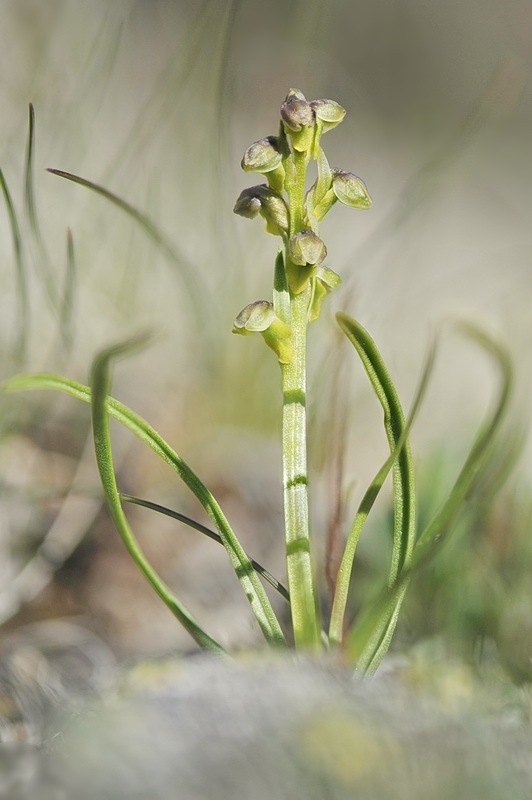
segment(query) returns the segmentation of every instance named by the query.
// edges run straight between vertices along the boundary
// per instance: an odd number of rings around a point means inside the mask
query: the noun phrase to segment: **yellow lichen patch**
[[[354,719],[341,709],[330,709],[316,714],[307,721],[299,739],[301,753],[306,762],[324,776],[348,786],[352,785],[379,772],[383,764],[400,757],[401,749],[397,741],[381,731]]]
[[[129,668],[123,681],[121,688],[123,694],[156,691],[174,687],[183,675],[183,666],[178,659],[171,657],[160,657],[162,658],[144,659],[139,661]]]
[[[442,664],[426,663],[419,661],[415,661],[403,670],[402,679],[404,685],[415,690],[425,689],[429,695],[434,698],[444,712],[452,715],[463,711],[465,707],[471,706],[478,700],[475,681],[470,668],[460,663],[446,662]]]

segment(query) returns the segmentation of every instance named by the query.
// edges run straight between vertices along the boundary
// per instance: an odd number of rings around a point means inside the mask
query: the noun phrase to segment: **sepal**
[[[321,309],[321,302],[330,292],[340,284],[341,279],[338,274],[326,267],[320,266],[315,269],[312,284],[312,295],[309,307],[309,312],[308,317],[310,323],[319,317]]]

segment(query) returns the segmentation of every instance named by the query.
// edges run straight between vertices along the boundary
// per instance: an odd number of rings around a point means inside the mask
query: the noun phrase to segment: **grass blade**
[[[108,391],[110,386],[109,364],[112,359],[140,342],[131,341],[125,345],[102,351],[94,360],[91,375],[91,408],[95,454],[106,501],[113,521],[129,553],[154,590],[193,638],[201,647],[223,653],[223,648],[205,632],[184,606],[179,601],[162,580],[146,559],[128,523],[123,510],[117,487],[113,461],[107,406]]]
[[[414,552],[413,563],[414,567],[418,567],[431,557],[446,535],[457,513],[474,487],[484,476],[487,470],[497,436],[507,410],[513,385],[513,372],[511,360],[506,350],[484,332],[471,324],[462,323],[457,327],[462,333],[483,348],[497,365],[501,376],[501,385],[498,398],[492,413],[481,427],[459,475],[446,501],[434,518],[419,536]]]
[[[357,321],[339,312],[336,316],[339,326],[356,349],[384,413],[384,425],[391,453],[395,451],[405,427],[404,414],[395,387],[376,344],[365,329]],[[394,463],[393,470],[394,525],[389,585],[393,585],[403,569],[409,565],[415,541],[415,481],[413,463],[409,444],[406,440]]]
[[[186,463],[146,421],[132,411],[126,406],[109,396],[106,402],[107,412],[148,446],[172,468],[194,494],[219,531],[233,567],[250,603],[253,613],[267,641],[274,646],[285,646],[284,636],[264,589],[250,562],[230,526],[215,498]],[[58,375],[43,373],[15,377],[4,384],[7,391],[15,391],[31,389],[52,389],[62,391],[87,403],[91,403],[91,392],[89,387]]]
[[[365,493],[358,508],[347,538],[337,577],[329,631],[329,639],[331,643],[341,644],[343,637],[344,622],[351,577],[357,545],[365,522],[391,469],[396,462],[406,442],[428,384],[433,367],[436,353],[436,341],[434,340],[429,347],[408,418],[395,447],[380,468]]]
[[[26,356],[29,327],[29,302],[26,269],[22,246],[20,228],[10,193],[2,170],[0,168],[0,186],[6,205],[12,236],[16,270],[16,291],[18,307],[14,355],[17,363],[23,363]]]
[[[500,389],[494,406],[481,426],[460,472],[448,496],[439,511],[421,533],[415,545],[410,566],[402,572],[395,586],[384,590],[375,604],[364,613],[348,636],[348,651],[357,664],[357,672],[371,674],[375,672],[388,648],[397,617],[397,612],[413,574],[432,559],[443,542],[451,533],[459,515],[475,491],[489,475],[492,455],[509,405],[513,381],[513,372],[510,358],[505,349],[482,331],[470,324],[461,324],[460,331],[481,346],[497,365],[501,376]],[[501,480],[508,473],[501,469]],[[503,457],[502,468],[506,464]]]
[[[126,494],[120,493],[121,500],[130,503],[138,505],[162,514],[181,522],[203,534],[209,538],[223,545],[221,536],[215,531],[198,522],[187,516],[159,504],[150,501]],[[254,559],[250,558],[250,562],[256,572],[260,575],[289,602],[289,594],[286,588],[282,584]]]
[[[72,346],[74,337],[74,299],[76,276],[76,267],[74,245],[72,233],[69,227],[67,230],[67,254],[65,278],[60,310],[60,333],[62,342],[66,352],[69,352]]]
[[[29,103],[29,112],[28,135],[26,154],[25,173],[25,206],[31,233],[35,244],[37,271],[41,278],[53,309],[57,307],[57,294],[51,272],[50,265],[40,230],[35,202],[33,170],[35,147],[35,113],[33,105]]]
[[[188,293],[195,313],[201,313],[204,305],[203,300],[205,293],[205,289],[200,283],[196,270],[183,253],[178,252],[173,244],[159,229],[149,217],[112,192],[98,184],[76,175],[62,170],[54,169],[48,169],[47,171],[89,189],[102,196],[124,212],[137,223],[144,232],[160,249],[171,262],[178,267],[178,273],[181,278]]]

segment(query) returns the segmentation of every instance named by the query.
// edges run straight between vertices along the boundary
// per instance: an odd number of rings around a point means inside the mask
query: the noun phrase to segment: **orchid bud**
[[[366,209],[370,207],[372,201],[366,186],[364,182],[358,177],[352,173],[334,169],[333,174],[332,188],[335,196],[342,204],[361,209]]]
[[[253,171],[262,173],[266,173],[279,166],[282,160],[282,156],[279,150],[276,146],[278,140],[273,136],[269,136],[252,144],[246,151],[241,162],[242,168],[245,172]]]
[[[237,333],[243,335],[249,335],[256,332],[262,332],[268,328],[276,316],[271,302],[265,300],[263,301],[256,301],[246,306],[239,314],[234,322],[233,333]]]
[[[346,110],[339,104],[335,101],[327,99],[318,99],[320,100],[311,101],[310,105],[314,110],[317,118],[319,119],[324,123],[325,129],[338,125],[344,118],[346,114]]]
[[[281,107],[280,112],[285,131],[289,137],[295,150],[302,152],[310,149],[313,143],[315,133],[314,128],[316,120],[314,110],[303,94],[298,90],[291,89]]]
[[[334,101],[326,99],[311,101],[310,104],[315,113],[316,119],[321,131],[325,132],[337,126],[344,118],[346,114],[346,110],[341,105]]]
[[[281,195],[268,187],[264,186],[261,198],[261,214],[266,222],[266,228],[268,232],[274,235],[282,235],[288,231],[289,225],[289,217],[287,205]]]
[[[266,343],[277,355],[279,362],[283,364],[291,363],[292,354],[291,329],[275,313],[272,302],[263,300],[252,303],[245,307],[236,318],[233,328],[233,333],[248,335],[257,332],[261,333]]]
[[[310,104],[314,112],[316,120],[316,127],[312,149],[312,158],[316,159],[318,155],[320,140],[323,133],[337,126],[345,118],[346,110],[340,105],[334,101],[326,99],[312,100]]]
[[[284,200],[281,195],[273,190],[265,184],[261,184],[243,190],[239,196],[233,210],[236,214],[248,218],[254,218],[260,213],[266,222],[266,228],[269,233],[282,236],[289,228],[288,209]]]
[[[281,191],[284,185],[284,168],[282,162],[282,154],[280,151],[277,138],[273,136],[269,136],[252,144],[246,151],[241,162],[242,169],[247,172],[257,172],[266,175],[271,188]]]
[[[314,123],[314,113],[311,105],[300,91],[291,89],[281,107],[280,111],[284,124],[292,131],[301,131],[303,127]]]
[[[261,201],[256,191],[258,187],[249,187],[241,192],[232,211],[236,214],[251,219],[256,217],[260,213],[261,207]]]
[[[327,251],[324,243],[311,229],[307,228],[302,231],[293,235],[290,240],[289,247],[290,257],[294,264],[303,266],[320,264],[326,256]]]

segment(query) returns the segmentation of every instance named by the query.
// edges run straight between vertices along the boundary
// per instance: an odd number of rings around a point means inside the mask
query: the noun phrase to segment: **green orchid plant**
[[[272,299],[251,302],[236,317],[232,332],[243,335],[260,334],[279,362],[282,398],[282,454],[287,587],[246,554],[215,497],[173,448],[141,417],[111,396],[110,369],[113,359],[141,344],[140,338],[109,348],[95,356],[89,387],[55,374],[21,375],[8,381],[7,390],[54,389],[91,404],[95,452],[106,501],[116,527],[133,559],[159,596],[202,649],[223,652],[222,646],[207,632],[158,575],[141,550],[123,509],[131,502],[178,519],[223,545],[267,643],[278,650],[288,647],[284,631],[262,583],[266,581],[289,603],[294,648],[305,651],[335,650],[341,652],[358,674],[374,673],[389,648],[405,593],[416,570],[432,558],[487,468],[507,408],[512,380],[511,364],[505,349],[482,331],[464,324],[460,330],[478,343],[493,360],[501,374],[500,389],[494,405],[481,426],[449,495],[432,521],[422,531],[417,530],[414,468],[408,434],[426,387],[434,361],[436,344],[430,346],[409,414],[405,416],[390,374],[373,339],[359,322],[340,312],[335,319],[362,363],[384,415],[384,430],[390,453],[364,494],[344,542],[344,550],[334,582],[331,609],[327,620],[319,607],[318,576],[310,525],[307,462],[306,379],[307,327],[319,318],[322,302],[340,284],[340,277],[325,265],[328,250],[320,236],[319,225],[336,203],[368,210],[372,200],[363,181],[351,172],[331,168],[321,144],[323,135],[341,123],[347,111],[335,101],[325,99],[308,101],[300,90],[291,89],[281,106],[279,131],[252,144],[243,155],[242,170],[263,175],[265,182],[242,190],[233,211],[244,218],[263,217],[268,233],[281,239],[275,262]],[[215,531],[177,512],[143,499],[120,493],[115,476],[108,417],[116,419],[164,460],[197,498],[214,525]],[[369,600],[353,621],[348,618],[348,598],[359,536],[383,484],[391,472],[394,516],[390,565],[379,595]],[[151,237],[163,241],[151,221],[104,188],[69,173],[53,170],[57,174],[100,193],[134,217]]]

